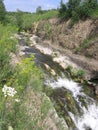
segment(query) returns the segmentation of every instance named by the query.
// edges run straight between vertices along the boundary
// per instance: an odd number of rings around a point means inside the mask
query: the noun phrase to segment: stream
[[[75,82],[70,78],[68,78],[68,74],[58,63],[54,62],[52,57],[48,55],[45,55],[39,51],[39,50],[34,47],[29,47],[24,44],[25,45],[25,49],[22,51],[25,53],[26,57],[28,57],[32,54],[34,54],[35,58],[35,62],[38,66],[39,64],[43,70],[45,74],[45,87],[49,86],[51,88],[52,92],[53,93],[48,96],[51,98],[54,103],[55,108],[60,116],[63,116],[69,128],[69,130],[98,130],[98,105],[95,99],[94,99],[88,94],[85,93],[85,87],[87,88],[87,92],[88,90],[87,86],[84,86],[80,84]],[[56,72],[56,75],[54,76],[46,69],[45,65],[49,66],[49,68],[50,68]],[[20,42],[23,43],[23,42],[24,41]]]

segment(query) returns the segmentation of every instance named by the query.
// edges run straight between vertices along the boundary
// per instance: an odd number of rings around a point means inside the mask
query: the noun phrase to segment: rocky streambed
[[[35,56],[35,60],[36,64],[41,66],[43,68],[45,75],[45,83],[44,90],[53,102],[55,108],[60,116],[64,118],[69,128],[69,130],[97,130],[98,128],[97,121],[98,123],[98,107],[96,99],[95,92],[97,93],[97,87],[96,88],[93,86],[98,84],[90,81],[98,78],[96,77],[98,76],[94,77],[97,73],[97,67],[98,63],[93,60],[89,60],[82,56],[72,54],[71,52],[62,50],[62,52],[61,53],[61,48],[57,50],[56,49],[55,47],[49,45],[48,47],[44,45],[40,39],[40,38],[34,35],[30,37],[30,46],[27,46],[27,44],[26,35],[22,34],[20,37],[20,47],[19,45],[20,50],[21,50],[19,55],[23,56],[24,55],[28,57],[32,54],[36,55]],[[72,76],[71,67],[75,71],[82,69],[85,70],[86,75],[82,78],[84,79],[76,77],[75,81],[76,80],[78,79],[77,83],[72,80],[73,74]]]

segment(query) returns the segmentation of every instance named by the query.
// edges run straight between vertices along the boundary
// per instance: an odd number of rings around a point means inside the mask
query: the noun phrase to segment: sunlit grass
[[[37,13],[29,14],[25,14],[24,13],[23,18],[27,18],[31,20],[33,21],[31,22],[41,21],[39,20],[44,20],[56,17],[58,16],[58,11],[56,10],[52,10],[45,12],[41,14],[35,14]]]

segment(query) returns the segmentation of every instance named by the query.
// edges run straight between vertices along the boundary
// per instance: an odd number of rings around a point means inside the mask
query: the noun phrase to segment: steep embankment
[[[60,19],[54,18],[55,19],[51,19],[39,22],[39,25],[37,22],[36,30],[36,32],[34,28],[34,33],[36,33],[36,35],[40,37],[42,41],[41,44],[45,46],[46,47],[55,48],[53,49],[58,50],[62,53],[67,55],[76,63],[85,69],[90,70],[92,74],[96,75],[96,74],[98,71],[98,50],[98,20],[90,19],[88,19],[84,21],[80,21],[77,23],[72,27],[71,28],[70,19],[69,21],[61,22]]]

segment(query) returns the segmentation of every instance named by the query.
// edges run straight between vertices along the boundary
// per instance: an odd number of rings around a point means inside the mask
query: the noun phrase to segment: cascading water
[[[66,103],[64,105],[64,109],[66,109],[69,115],[73,121],[76,127],[74,130],[98,130],[98,106],[95,100],[92,98],[86,95],[83,91],[83,87],[71,80],[69,80],[63,77],[62,79],[62,77],[55,81],[53,81],[54,77],[51,82],[50,76],[48,81],[47,79],[47,75],[46,77],[46,85],[48,85],[52,87],[53,89],[58,88],[64,88],[69,92],[76,103],[77,104],[78,104],[78,107],[76,107],[77,105],[74,107],[72,109],[74,108],[74,113],[68,109],[68,108],[70,104]],[[41,53],[37,50],[34,48],[26,48],[22,51],[28,56],[33,53],[35,55],[36,59],[36,63],[37,63],[44,66],[44,63],[47,64],[56,71],[57,75],[59,72],[63,72],[61,70],[62,68],[56,63],[52,61],[52,57],[50,57]],[[83,104],[81,100],[81,98],[83,100]],[[73,130],[73,128],[69,129],[72,130]],[[60,98],[59,95],[58,98]],[[24,43],[23,41],[22,43]],[[78,109],[79,107],[79,111]],[[64,96],[65,98],[65,95]]]
[[[95,100],[88,96],[83,92],[83,90],[82,86],[78,86],[80,85],[71,80],[69,80],[65,78],[58,78],[58,80],[56,81],[47,81],[47,84],[51,86],[53,89],[58,88],[62,88],[62,87],[67,89],[67,90],[71,92],[72,96],[77,103],[78,101],[78,104],[81,110],[82,114],[79,114],[78,112],[74,114],[72,112],[68,111],[69,114],[76,126],[78,130],[98,130],[98,107]],[[87,106],[88,107],[83,106],[79,98],[79,97],[83,97],[82,98]],[[65,103],[65,107],[66,109],[66,105]]]

